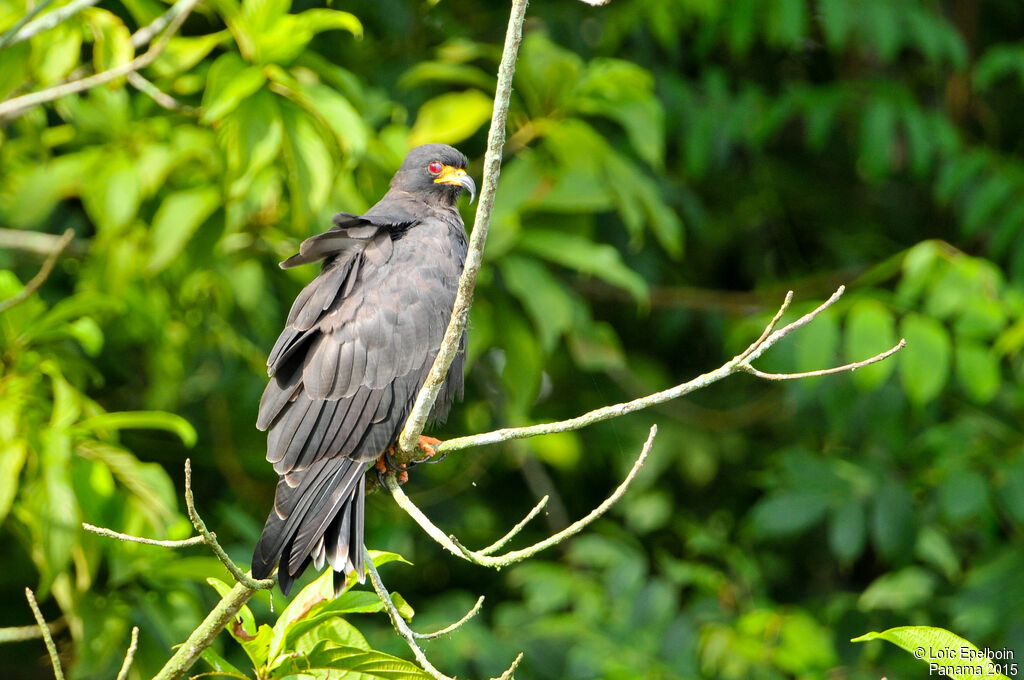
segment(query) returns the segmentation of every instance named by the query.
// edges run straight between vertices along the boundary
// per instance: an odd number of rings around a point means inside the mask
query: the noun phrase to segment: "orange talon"
[[[398,473],[397,477],[399,484],[405,484],[408,480],[408,472],[403,470]]]
[[[419,440],[418,447],[426,453],[425,458],[430,458],[437,454],[436,446],[442,443],[442,441],[436,438],[423,435],[419,435]]]

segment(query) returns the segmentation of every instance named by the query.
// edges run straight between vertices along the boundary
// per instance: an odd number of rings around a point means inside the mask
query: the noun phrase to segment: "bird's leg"
[[[403,484],[408,480],[408,473],[406,470],[406,466],[397,464],[392,457],[394,453],[394,446],[391,446],[377,459],[374,466],[380,479],[390,470],[396,471],[398,473],[397,477],[399,482]]]

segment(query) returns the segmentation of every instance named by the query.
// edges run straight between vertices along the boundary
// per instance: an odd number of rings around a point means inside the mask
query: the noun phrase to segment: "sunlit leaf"
[[[937,397],[946,383],[951,369],[951,356],[952,350],[948,332],[942,325],[933,319],[919,314],[909,314],[902,319],[900,330],[907,343],[907,347],[899,353],[898,358],[901,381],[908,397],[915,404],[925,404]]]
[[[987,678],[1000,678],[1007,680],[1006,676],[1001,674],[983,652],[970,642],[942,628],[923,626],[903,626],[880,632],[871,632],[850,640],[854,642],[862,642],[874,640],[885,640],[894,644],[934,667],[940,673],[956,680],[983,680]]]
[[[410,134],[409,142],[410,146],[437,142],[451,144],[457,143],[473,135],[491,117],[492,99],[478,90],[468,90],[463,92],[444,94],[428,101],[421,106]]]

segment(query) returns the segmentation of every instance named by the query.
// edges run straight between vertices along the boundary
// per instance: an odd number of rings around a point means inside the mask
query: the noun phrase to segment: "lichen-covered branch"
[[[396,460],[401,465],[412,460],[420,435],[458,349],[462,336],[467,324],[476,280],[480,269],[500,172],[515,65],[528,0],[513,0],[511,12],[499,69],[491,123],[489,131],[480,196],[464,269],[459,279],[458,290],[451,317],[438,354],[420,391],[398,441]]]
[[[177,540],[167,540],[153,539],[135,536],[115,531],[83,522],[82,527],[87,530],[98,535],[123,541],[174,549],[206,544],[206,539],[202,536],[195,536],[187,539]]]
[[[586,516],[546,539],[523,549],[495,556],[479,551],[472,551],[464,546],[452,535],[447,535],[436,526],[404,493],[397,484],[394,474],[390,474],[385,477],[385,484],[399,505],[437,542],[452,553],[472,563],[493,568],[500,569],[528,558],[548,548],[558,544],[578,533],[601,516],[623,497],[649,455],[657,432],[657,425],[652,425],[649,435],[636,461],[623,481],[612,494]]]

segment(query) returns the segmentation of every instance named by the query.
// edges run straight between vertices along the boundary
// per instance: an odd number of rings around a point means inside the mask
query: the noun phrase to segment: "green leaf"
[[[946,383],[950,372],[951,346],[949,335],[944,326],[932,318],[914,313],[905,316],[901,323],[901,335],[907,340],[907,347],[898,354],[901,381],[908,398],[912,402],[918,405],[925,405],[939,395]]]
[[[426,102],[420,107],[409,137],[409,145],[414,146],[427,143],[440,143],[455,144],[473,135],[491,116],[493,101],[480,90],[468,90],[463,92],[443,94]]]
[[[113,233],[119,232],[123,228],[135,217],[141,200],[140,182],[133,159],[123,152],[114,152],[98,159],[88,181],[82,183],[82,198],[84,207],[92,220],[100,229]]]
[[[824,516],[831,501],[830,494],[819,491],[801,491],[775,492],[759,501],[751,511],[752,528],[755,534],[762,537],[781,537],[799,533],[818,523]]]
[[[577,234],[543,229],[531,229],[522,234],[519,243],[521,249],[553,262],[585,274],[594,276],[629,292],[638,303],[646,300],[648,293],[646,282],[635,272],[630,269],[623,263],[617,250],[610,245],[597,243]]]
[[[214,672],[214,677],[223,677],[242,678],[248,680],[248,677],[239,669],[228,662],[218,653],[211,647],[207,647],[201,652],[201,657],[211,668]]]
[[[863,551],[866,538],[866,514],[860,501],[856,499],[848,499],[832,513],[829,529],[829,545],[833,553],[842,561],[848,563],[859,557]]]
[[[999,358],[991,348],[979,342],[963,339],[958,339],[955,350],[957,379],[967,394],[975,403],[984,404],[990,402],[998,393],[1002,380]]]
[[[21,471],[27,458],[28,448],[24,440],[13,440],[0,444],[0,524],[5,519],[11,507],[19,487]]]
[[[290,674],[296,674],[319,670],[344,671],[356,674],[362,680],[431,680],[431,676],[411,662],[374,650],[364,650],[359,648],[324,645],[302,658],[290,658],[277,669],[280,677]]]
[[[882,610],[905,611],[920,606],[933,596],[936,580],[933,574],[919,567],[910,566],[895,572],[886,573],[871,583],[858,600],[858,607],[865,611]]]
[[[217,208],[221,202],[220,190],[212,186],[201,186],[194,188],[169,193],[162,202],[153,220],[150,239],[152,250],[147,267],[147,272],[152,275],[158,273],[179,257],[189,240],[198,228]]]
[[[861,361],[894,346],[896,342],[895,321],[891,312],[887,306],[876,300],[866,299],[855,302],[848,312],[845,326],[844,343],[845,360],[851,363]],[[865,390],[873,389],[884,383],[896,368],[896,360],[890,359],[857,370],[851,374],[851,378],[858,387]]]
[[[94,44],[92,53],[94,70],[98,73],[126,64],[134,58],[134,49],[131,43],[131,32],[118,16],[109,11],[93,7],[85,10],[81,13],[88,21],[92,30]]]
[[[835,365],[839,347],[840,337],[838,318],[833,309],[827,309],[816,318],[814,322],[799,330],[794,339],[796,352],[795,365],[797,371],[801,372],[818,370]]]
[[[211,66],[207,75],[206,87],[203,94],[201,120],[208,124],[218,121],[231,112],[244,100],[258,91],[266,80],[263,70],[257,66],[246,64],[234,51],[219,56]]]
[[[324,209],[336,172],[335,164],[323,139],[318,132],[314,120],[297,106],[284,102],[281,107],[283,127],[285,133],[283,149],[291,200],[292,218],[297,228],[302,229]]]
[[[538,332],[544,352],[551,352],[561,335],[573,328],[574,304],[572,296],[558,279],[551,274],[543,264],[532,258],[508,255],[498,261],[506,286],[520,301]]]
[[[76,427],[79,431],[86,432],[125,429],[155,429],[168,431],[178,435],[186,447],[193,447],[197,440],[197,433],[190,423],[182,417],[175,414],[159,411],[125,411],[123,412],[112,412],[94,416],[77,423]]]
[[[875,640],[885,640],[894,644],[929,664],[930,673],[934,665],[935,671],[955,680],[981,680],[996,679],[1009,680],[1006,676],[998,673],[998,668],[972,643],[942,628],[923,626],[904,626],[889,629],[882,632],[871,632],[851,640],[851,642],[861,642]]]
[[[247,605],[242,605],[237,614],[225,627],[231,636],[240,644],[254,666],[258,668],[263,667],[268,662],[268,653],[273,635],[272,629],[266,625],[257,626],[254,616]],[[233,588],[218,579],[210,577],[205,580],[223,597],[226,597]]]
[[[915,543],[914,522],[914,508],[912,498],[905,486],[897,482],[889,481],[879,488],[875,495],[871,523],[873,544],[880,554],[888,560],[895,561],[908,555]]]
[[[154,62],[152,68],[161,78],[169,78],[188,71],[201,61],[215,48],[231,39],[231,32],[226,29],[217,32],[199,36],[175,36],[169,40],[164,50]]]

